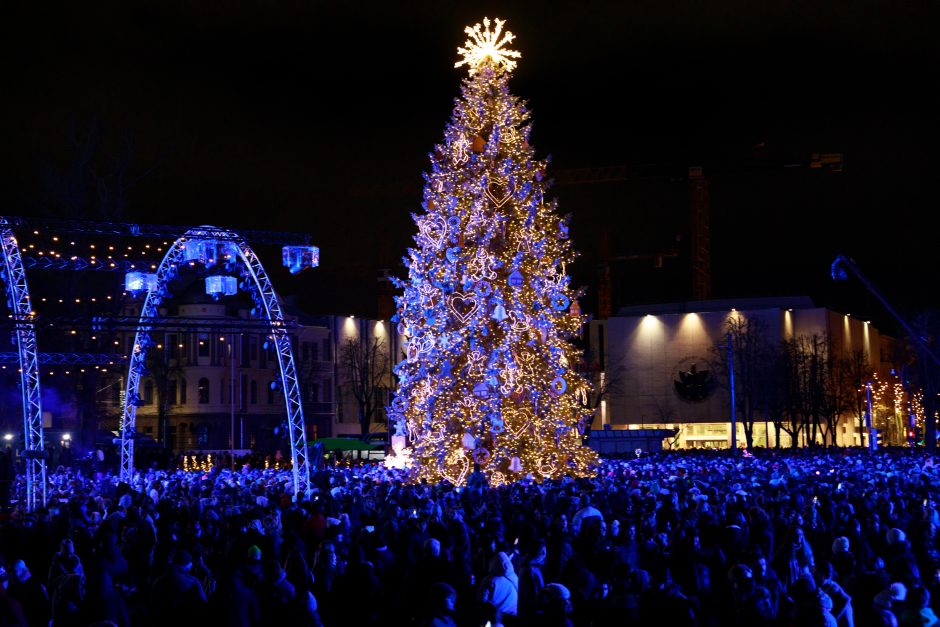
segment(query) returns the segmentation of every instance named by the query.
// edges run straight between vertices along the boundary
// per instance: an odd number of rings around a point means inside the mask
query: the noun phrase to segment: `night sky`
[[[925,223],[935,205],[936,158],[931,145],[938,134],[936,4],[925,2],[579,2],[467,3],[427,1],[405,3],[204,1],[70,3],[54,12],[25,3],[6,12],[0,32],[5,81],[0,107],[2,213],[309,232],[321,251],[321,267],[292,278],[278,270],[277,250],[264,253],[283,293],[296,294],[309,312],[375,315],[376,269],[385,267],[402,276],[401,259],[416,229],[408,216],[418,210],[427,155],[441,139],[465,70],[453,69],[465,27],[487,16],[505,18],[523,55],[510,86],[534,114],[532,143],[540,156],[549,155],[560,183],[572,169],[626,166],[626,181],[554,186],[563,213],[573,213],[571,236],[583,258],[571,270],[577,284],[586,286],[585,311],[595,312],[595,282],[603,232],[608,233],[611,256],[642,256],[676,249],[657,269],[649,259],[614,262],[614,307],[690,297],[688,167],[701,166],[710,179],[714,297],[809,294],[822,303],[878,320],[888,317],[857,280],[834,285],[828,267],[837,254],[849,254],[896,308],[909,315],[940,305],[935,276],[934,233]],[[812,153],[843,153],[843,171],[809,169]],[[84,148],[90,147],[88,167],[75,169]]]

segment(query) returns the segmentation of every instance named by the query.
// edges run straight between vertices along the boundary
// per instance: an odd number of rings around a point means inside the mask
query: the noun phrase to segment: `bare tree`
[[[842,415],[850,409],[849,401],[839,381],[838,367],[832,361],[828,337],[815,335],[801,336],[784,341],[782,346],[780,375],[783,387],[781,395],[782,404],[778,408],[787,417],[780,426],[793,437],[792,446],[797,446],[801,434],[807,445],[814,446],[829,439],[834,443],[838,423]]]
[[[866,433],[865,416],[867,412],[867,395],[866,386],[873,373],[870,363],[869,355],[861,349],[856,349],[843,357],[839,362],[839,384],[847,398],[847,403],[857,420],[860,446],[865,444],[864,435]]]
[[[811,368],[806,347],[808,338],[803,336],[784,341],[781,353],[780,373],[782,386],[781,405],[781,428],[791,436],[791,447],[797,448],[801,435],[806,437],[809,430],[809,417],[811,413],[811,403],[808,398],[811,376]]]
[[[732,410],[741,416],[747,448],[753,448],[754,425],[760,410],[767,411],[768,400],[764,390],[771,373],[769,366],[772,350],[763,321],[757,318],[746,318],[742,316],[736,316],[728,319],[725,325],[726,334],[724,339],[715,346],[714,351],[716,357],[715,366],[725,374],[718,379],[726,382],[730,379],[729,374],[728,338],[730,338],[732,357],[735,374],[735,391],[736,407]]]
[[[831,341],[823,341],[818,350],[819,369],[817,379],[818,412],[824,424],[822,429],[824,445],[827,434],[831,445],[835,446],[837,442],[837,429],[844,416],[852,410],[855,397],[854,389],[842,371],[846,364],[846,358],[837,358],[833,355]]]
[[[789,386],[789,357],[787,353],[785,344],[781,343],[774,348],[768,358],[767,367],[771,375],[764,390],[764,397],[767,413],[774,427],[775,433],[775,448],[780,449],[781,431],[792,434],[788,426],[793,424],[790,411]]]
[[[371,423],[385,403],[385,391],[388,387],[390,370],[388,348],[377,338],[371,339],[348,338],[340,349],[339,362],[346,376],[343,385],[356,400],[358,407],[358,420],[363,437],[368,434]]]

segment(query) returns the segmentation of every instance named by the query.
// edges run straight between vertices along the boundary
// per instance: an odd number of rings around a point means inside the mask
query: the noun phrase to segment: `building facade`
[[[174,453],[212,451],[262,452],[289,456],[285,403],[276,351],[270,337],[254,327],[243,332],[205,331],[155,331],[150,334],[155,346],[148,355],[147,371],[141,378],[135,424],[138,433],[159,443],[165,442]],[[317,438],[360,433],[359,404],[350,381],[349,359],[352,344],[379,345],[378,355],[388,360],[397,353],[397,336],[388,332],[388,322],[340,316],[284,315],[290,326],[292,349],[298,379],[308,441],[314,442]],[[117,430],[125,397],[126,366],[112,368],[98,395],[99,428]],[[249,308],[214,302],[180,304],[169,316],[235,325],[249,318]],[[376,408],[368,429],[383,432],[391,368],[390,363],[373,382]],[[135,334],[126,332],[119,340],[128,352],[133,349]],[[138,316],[139,309],[130,302],[123,315]]]
[[[830,309],[815,307],[808,298],[717,300],[623,308],[613,318],[591,322],[591,352],[599,356],[602,367],[595,384],[609,387],[609,393],[600,403],[593,428],[631,429],[648,428],[679,429],[677,437],[666,445],[673,448],[704,447],[724,448],[731,445],[732,406],[727,361],[730,320],[758,321],[768,344],[779,346],[787,340],[806,338],[827,342],[827,352],[835,358],[858,355],[872,372],[887,376],[892,371],[895,348],[894,340],[879,333],[870,323]],[[791,446],[791,436],[784,430],[775,430],[773,413],[762,407],[756,409],[753,431],[753,445],[764,446]],[[856,414],[847,411],[835,425],[836,442],[841,445],[860,445],[867,441],[859,427]],[[745,444],[740,398],[736,400],[737,446]],[[805,444],[806,433],[800,433],[800,444]],[[742,363],[733,369],[740,374]]]

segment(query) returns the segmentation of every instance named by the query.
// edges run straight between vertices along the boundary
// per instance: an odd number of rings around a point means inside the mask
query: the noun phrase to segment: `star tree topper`
[[[507,72],[511,72],[518,64],[513,59],[521,58],[521,52],[504,48],[502,47],[512,42],[515,37],[510,31],[502,31],[505,21],[498,18],[494,19],[495,30],[490,30],[490,19],[485,17],[482,26],[478,23],[471,27],[466,27],[465,32],[470,38],[465,43],[466,48],[458,48],[458,53],[462,55],[463,59],[455,64],[455,68],[467,64],[471,77],[488,58],[494,63],[503,67]]]

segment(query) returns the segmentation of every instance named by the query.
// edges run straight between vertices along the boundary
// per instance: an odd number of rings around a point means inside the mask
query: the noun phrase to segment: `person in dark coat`
[[[570,591],[562,584],[553,582],[546,585],[542,590],[540,607],[535,624],[541,627],[574,627],[575,623],[570,619],[573,609]]]
[[[422,555],[407,574],[407,581],[408,607],[415,611],[428,607],[430,602],[428,596],[432,585],[438,582],[446,583],[456,590],[453,570],[450,564],[441,553],[441,546],[439,540],[432,538],[428,538],[423,545],[424,549]]]
[[[52,627],[67,627],[84,625],[87,621],[83,620],[83,608],[85,593],[85,576],[81,561],[74,553],[59,553],[56,557],[50,572],[56,575],[50,579],[49,591],[52,605]]]
[[[444,582],[436,582],[430,586],[426,600],[427,604],[423,611],[424,617],[417,623],[423,627],[457,627],[455,616],[455,608],[457,600],[457,592],[451,585]]]
[[[109,620],[120,626],[129,625],[129,617],[124,597],[119,591],[128,577],[128,563],[118,548],[115,535],[109,526],[102,526],[95,536],[94,551],[89,561],[86,577],[86,601],[88,618],[96,620]]]
[[[296,610],[297,591],[292,583],[288,580],[286,571],[275,559],[270,559],[265,562],[263,570],[264,578],[259,587],[259,599],[262,621],[273,625],[279,618],[284,619]]]
[[[348,565],[344,572],[337,579],[333,592],[338,608],[345,608],[356,607],[360,608],[359,617],[363,624],[377,624],[385,605],[384,593],[381,582],[374,573],[373,565],[367,561],[358,561]]]
[[[191,554],[187,551],[178,549],[174,553],[169,570],[154,581],[150,598],[150,614],[153,625],[167,625],[183,616],[191,617],[196,622],[205,615],[208,601],[201,583],[191,572],[193,560]]]
[[[19,602],[29,625],[47,626],[51,618],[50,600],[46,588],[37,578],[33,577],[23,560],[17,560],[12,566],[12,577],[9,584],[8,593]]]
[[[0,565],[0,627],[20,627],[27,624],[25,615],[19,602],[13,597],[8,594],[6,586],[8,582],[9,576],[4,566]]]
[[[535,539],[524,557],[522,567],[518,576],[518,597],[517,614],[520,624],[525,625],[533,621],[537,613],[541,591],[545,584],[544,582],[543,569],[547,555],[547,549],[544,539]]]
[[[227,576],[220,579],[218,592],[212,600],[210,607],[211,616],[219,616],[219,624],[223,624],[227,627],[256,627],[261,625],[261,613],[260,604],[257,593],[257,588],[260,582],[255,569],[248,567],[244,564],[240,564]]]
[[[479,464],[474,463],[473,470],[467,478],[466,492],[465,493],[466,497],[472,505],[479,505],[483,499],[483,493],[488,487],[488,481],[485,474],[482,471]]]

